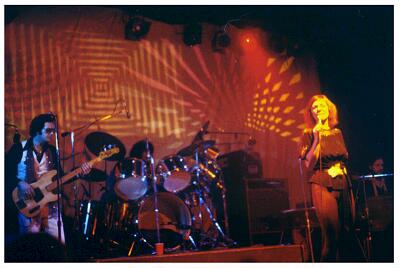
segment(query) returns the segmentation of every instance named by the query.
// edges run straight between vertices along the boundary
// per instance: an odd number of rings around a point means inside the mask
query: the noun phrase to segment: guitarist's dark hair
[[[41,114],[32,119],[30,126],[30,129],[29,133],[31,137],[33,137],[40,133],[44,126],[46,122],[55,122],[55,118],[54,115],[50,114]]]

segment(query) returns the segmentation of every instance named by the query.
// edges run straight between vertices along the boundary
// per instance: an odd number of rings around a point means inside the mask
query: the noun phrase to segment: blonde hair
[[[324,95],[315,95],[310,98],[310,99],[307,104],[305,109],[304,114],[305,123],[307,128],[313,128],[316,122],[312,114],[312,104],[317,100],[324,100],[328,107],[329,113],[328,121],[329,127],[334,128],[339,122],[337,113],[337,109],[334,103],[333,103]]]

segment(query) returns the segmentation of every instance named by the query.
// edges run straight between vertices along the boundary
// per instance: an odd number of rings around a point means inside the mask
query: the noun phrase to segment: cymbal
[[[104,132],[98,132],[93,132],[89,134],[85,137],[85,144],[87,148],[88,148],[90,152],[98,156],[100,152],[104,150],[105,146],[107,149],[109,146],[114,147],[118,147],[119,149],[119,153],[105,159],[107,161],[118,161],[124,158],[126,151],[124,144],[117,138],[116,137]]]
[[[187,156],[194,155],[196,151],[196,149],[200,148],[200,150],[205,150],[214,146],[216,142],[213,140],[207,140],[205,141],[200,141],[193,143],[190,145],[180,150],[177,154],[181,156]]]
[[[196,142],[202,141],[205,134],[207,134],[208,126],[209,128],[210,121],[207,121],[202,127],[199,131],[195,136],[192,142],[192,144]]]
[[[107,179],[107,175],[104,171],[94,168],[92,168],[92,169],[88,174],[83,177],[81,178],[89,182],[99,182],[104,181]]]

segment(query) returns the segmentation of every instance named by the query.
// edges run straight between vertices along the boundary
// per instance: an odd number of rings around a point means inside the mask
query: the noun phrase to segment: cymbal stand
[[[145,244],[146,246],[150,248],[154,251],[155,249],[155,247],[150,244],[142,235],[136,232],[136,233],[133,234],[133,240],[127,254],[128,258],[129,257],[132,255],[133,251],[134,250],[136,245],[139,243]]]
[[[224,220],[224,225],[226,232],[227,236],[230,237],[229,225],[227,208],[226,195],[226,190],[224,182],[224,178],[222,177],[222,179],[217,182],[217,184],[221,191],[222,195],[223,204]],[[220,176],[222,176],[222,173],[221,174]]]
[[[74,215],[74,229],[78,231],[80,231],[81,226],[80,225],[80,217],[79,213],[80,207],[80,200],[78,200],[78,184],[76,180],[73,181],[74,202],[74,210],[75,208]],[[71,150],[72,166],[72,170],[76,169],[75,168],[75,135],[74,131],[71,131],[70,135],[71,145]],[[65,145],[65,140],[64,143]]]
[[[155,170],[154,159],[150,152],[149,145],[149,141],[147,137],[146,139],[147,163],[150,163],[150,172],[146,172],[147,176],[150,176],[152,184],[154,197],[154,203],[155,221],[156,225],[157,243],[161,243],[160,235],[159,212],[158,206],[157,185],[157,179],[155,175]],[[133,240],[127,254],[129,256],[131,256],[134,249],[137,243],[142,243],[153,250],[153,254],[155,251],[155,247],[148,242],[140,233],[141,232],[135,232],[133,235]]]
[[[55,135],[56,141],[55,140],[56,149],[56,163],[57,173],[56,177],[57,185],[57,226],[58,242],[60,242],[61,244],[62,238],[62,233],[61,229],[62,229],[61,208],[61,201],[62,185],[60,182],[61,176],[60,172],[61,172],[60,162],[60,158],[59,137],[59,123],[57,115],[50,112],[50,113],[54,118],[55,128],[56,130]]]
[[[301,187],[305,212],[304,216],[305,216],[306,236],[306,241],[308,242],[309,252],[310,250],[311,262],[313,263],[315,262],[314,251],[313,242],[311,234],[311,223],[309,215],[309,209],[307,205],[307,202],[305,188],[304,184],[305,178],[303,171],[302,160],[303,159],[299,158],[299,166],[301,181]]]
[[[208,205],[204,200],[203,195],[203,190],[205,189],[201,189],[201,184],[199,183],[200,179],[199,160],[198,153],[198,149],[197,147],[195,153],[195,157],[196,165],[195,163],[196,175],[196,190],[195,190],[198,195],[200,208],[204,206],[213,224],[216,228],[222,238],[224,243],[228,243],[227,244],[226,246],[230,246],[237,245],[235,244],[237,243],[232,240],[225,234],[217,221],[214,216],[213,213]],[[201,209],[200,211],[201,219],[202,217],[203,219]]]
[[[157,187],[157,179],[155,173],[154,157],[152,156],[149,148],[149,142],[148,138],[146,138],[146,142],[147,158],[151,168],[150,169],[151,177],[153,185],[154,201],[155,219],[157,235],[157,243],[161,243],[160,238],[160,233],[159,216],[158,199],[157,192],[158,194]]]

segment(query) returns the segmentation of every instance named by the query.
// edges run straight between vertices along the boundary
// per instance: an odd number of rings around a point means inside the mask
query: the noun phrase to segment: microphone
[[[129,120],[131,118],[131,114],[129,112],[127,108],[126,101],[124,100],[122,100],[123,106],[126,113],[126,116]]]

